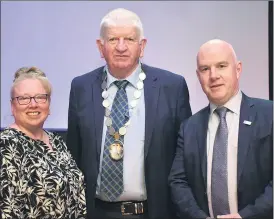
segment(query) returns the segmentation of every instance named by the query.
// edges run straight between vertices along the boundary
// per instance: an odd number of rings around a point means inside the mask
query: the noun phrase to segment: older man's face
[[[241,63],[236,61],[236,58],[230,48],[221,44],[215,44],[206,46],[199,51],[197,62],[197,75],[203,90],[211,102],[217,105],[222,105],[226,103],[229,99],[237,93],[240,74],[241,72]]]
[[[131,72],[137,67],[139,60],[143,55],[146,42],[144,39],[140,42],[139,38],[140,38],[135,27],[131,26],[126,26],[124,27],[110,27],[106,30],[105,35],[104,43],[97,41],[97,44],[100,51],[101,57],[105,59],[110,70],[110,71],[114,71],[125,70]]]

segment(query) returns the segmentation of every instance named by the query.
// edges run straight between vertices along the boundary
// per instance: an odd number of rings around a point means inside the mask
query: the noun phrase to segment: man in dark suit
[[[183,218],[272,218],[272,212],[273,190],[272,186],[273,174],[273,101],[247,97],[239,88],[239,80],[243,65],[238,61],[235,53],[231,45],[224,41],[215,39],[202,45],[197,56],[197,75],[202,87],[210,102],[209,106],[196,113],[181,125],[175,157],[169,178],[171,189],[172,198],[176,206],[178,215]]]
[[[174,218],[174,212],[168,184],[168,176],[174,157],[180,123],[192,115],[189,100],[189,91],[185,80],[182,76],[157,68],[151,67],[140,62],[146,43],[143,33],[142,24],[136,13],[123,9],[116,9],[107,14],[101,22],[101,33],[97,43],[101,55],[106,61],[106,65],[84,75],[74,78],[71,85],[68,119],[67,145],[78,165],[84,173],[86,184],[87,211],[89,219],[102,218],[148,218],[152,219],[163,218]]]

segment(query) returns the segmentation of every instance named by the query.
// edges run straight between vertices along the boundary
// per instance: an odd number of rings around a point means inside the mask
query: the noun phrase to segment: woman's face
[[[13,92],[13,96],[12,98],[11,105],[12,113],[15,119],[15,123],[20,127],[30,130],[40,128],[42,128],[44,123],[48,116],[50,111],[49,107],[50,105],[50,98],[47,93],[41,81],[37,79],[26,79],[22,81],[15,85]]]

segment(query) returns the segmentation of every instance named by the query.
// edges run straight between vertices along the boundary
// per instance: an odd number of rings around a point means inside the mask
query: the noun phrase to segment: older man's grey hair
[[[107,28],[111,27],[132,26],[136,27],[137,32],[139,36],[140,41],[144,38],[144,34],[142,22],[137,14],[133,12],[123,8],[118,8],[111,11],[103,17],[103,18],[100,25],[100,37],[102,41],[105,39],[105,36]]]

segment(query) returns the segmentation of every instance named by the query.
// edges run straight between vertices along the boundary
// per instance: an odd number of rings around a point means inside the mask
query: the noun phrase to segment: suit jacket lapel
[[[101,93],[102,95],[102,90],[101,86],[102,82],[102,75],[103,71],[99,71],[97,77],[97,78],[92,85],[92,87],[93,101],[92,101],[94,112],[95,130],[96,136],[97,155],[97,159],[100,159],[101,148],[102,138],[103,123],[104,119],[104,114],[105,110],[102,104],[103,99]]]
[[[244,165],[247,155],[251,140],[253,126],[255,125],[254,122],[256,113],[251,99],[245,95],[243,94],[240,113],[239,127],[238,144],[238,152],[237,159],[238,157],[237,166],[237,179],[238,185],[243,169]],[[244,121],[248,121],[252,123],[250,125],[244,124]]]
[[[208,107],[205,108],[203,113],[201,116],[201,125],[200,123],[197,129],[197,135],[199,151],[201,165],[202,173],[204,180],[204,184],[206,188],[207,180],[207,136],[208,124],[210,109],[209,105]]]
[[[159,91],[159,83],[157,83],[157,78],[153,71],[149,70],[149,69],[146,65],[142,65],[142,68],[146,74],[147,77],[144,81],[144,88],[145,108],[145,118],[146,116],[145,123],[145,135],[144,150],[144,154],[145,158],[147,156],[150,143],[153,130],[155,122],[156,115],[158,103]]]

